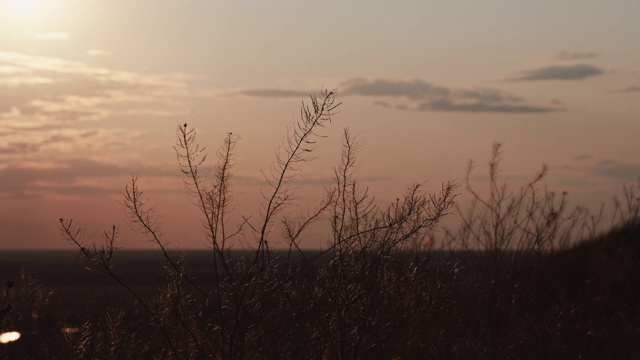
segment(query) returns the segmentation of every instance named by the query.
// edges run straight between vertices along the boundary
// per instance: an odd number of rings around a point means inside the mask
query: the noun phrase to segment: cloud
[[[432,84],[420,79],[409,81],[381,79],[370,80],[361,78],[355,78],[342,82],[338,87],[338,93],[343,96],[359,96],[375,98],[374,105],[402,110],[427,111],[462,112],[476,113],[480,112],[503,113],[537,113],[563,110],[560,103],[553,103],[549,106],[541,106],[527,104],[525,100],[519,97],[501,90],[488,88],[454,89]],[[245,89],[229,93],[237,96],[260,97],[294,97],[298,98],[314,92],[279,89]]]
[[[379,100],[376,101],[374,101],[373,104],[377,106],[390,108],[394,106],[385,101]]]
[[[142,115],[153,117],[180,116],[190,113],[185,101],[187,97],[200,96],[190,88],[195,84],[194,78],[181,73],[158,74],[148,74],[116,70],[94,66],[81,62],[52,57],[34,56],[12,52],[0,51],[0,135],[4,134],[2,141],[2,153],[7,154],[12,153],[21,142],[28,141],[47,136],[53,130],[73,127],[80,123],[92,123],[98,127],[105,127],[97,121]],[[31,128],[32,139],[21,139],[18,134],[6,139],[6,134]],[[31,145],[30,150],[44,148]]]
[[[431,102],[426,102],[420,105],[418,110],[425,111],[461,112],[482,113],[541,113],[545,112],[558,111],[559,109],[541,106],[537,106],[521,105],[497,102],[480,102],[480,101],[468,103],[455,103],[445,99]]]
[[[245,89],[226,93],[226,95],[233,96],[260,97],[258,98],[297,98],[309,96],[312,92],[303,91],[295,90],[273,89]]]
[[[627,181],[638,181],[640,178],[640,163],[624,163],[614,160],[604,160],[599,162],[589,170],[594,173],[600,176]]]
[[[39,154],[55,154],[59,155],[68,154],[87,153],[91,151],[105,151],[115,147],[120,148],[134,143],[136,137],[140,135],[138,131],[111,129],[79,129],[48,127],[26,127],[18,123],[5,127],[6,131],[0,132],[0,163],[17,162],[29,157],[42,158]]]
[[[593,59],[599,56],[601,54],[594,52],[577,52],[567,51],[563,51],[557,54],[557,58],[561,60],[578,60]]]
[[[55,90],[64,94],[74,90],[78,94],[84,94],[88,91],[94,94],[98,92],[103,94],[110,90],[133,90],[132,94],[137,94],[141,90],[148,90],[144,93],[158,94],[169,90],[175,96],[190,94],[187,90],[188,82],[195,79],[187,75],[179,73],[157,74],[147,74],[116,70],[93,66],[80,62],[51,57],[34,56],[10,52],[0,51],[0,74],[3,80],[0,84],[0,88],[4,87],[5,81],[11,83],[13,78],[19,76],[37,76],[49,79],[49,83],[55,84]]]
[[[590,160],[594,157],[593,156],[589,154],[579,154],[574,157],[575,160],[583,161]]]
[[[427,97],[440,97],[449,95],[450,90],[440,86],[436,86],[418,79],[411,81],[375,80],[370,81],[365,79],[358,78],[349,80],[341,84],[339,88],[344,88],[341,92],[344,95],[381,96],[404,97],[416,100],[423,99]]]
[[[69,38],[69,33],[65,32],[47,32],[43,33],[31,33],[27,34],[33,39],[38,40],[48,40],[67,41]]]
[[[564,103],[560,100],[555,98],[551,98],[553,99],[550,99],[550,103],[555,106],[560,107],[564,107]]]
[[[632,86],[613,91],[613,93],[633,93],[640,92],[640,86]]]
[[[38,152],[39,148],[38,144],[35,144],[27,142],[11,142],[0,146],[0,155],[7,155],[31,153]]]
[[[581,80],[602,74],[603,70],[595,66],[587,64],[576,64],[572,65],[559,65],[543,67],[542,68],[521,72],[517,75],[509,79],[512,81],[530,81],[553,80],[563,80],[568,81],[577,80]]]
[[[136,172],[154,180],[154,184],[179,174],[173,166],[161,168],[138,162],[157,145],[148,143],[147,133],[153,129],[129,126],[129,122],[140,119],[151,120],[188,114],[187,99],[202,95],[195,78],[181,73],[155,74],[121,71],[53,57],[34,56],[0,50],[0,198],[14,198],[60,196],[101,197],[116,194],[127,181],[132,172]],[[122,163],[110,164],[95,158],[117,157]],[[174,191],[167,186],[162,191]]]
[[[110,54],[110,53],[104,50],[100,49],[91,49],[86,51],[88,56],[97,57],[109,56]]]
[[[133,164],[131,159],[138,159],[156,145],[140,142],[150,138],[144,134],[153,130],[137,128],[126,123],[143,117],[149,120],[189,114],[188,99],[203,95],[197,78],[182,73],[144,73],[116,70],[54,57],[28,55],[16,52],[0,51],[0,180],[0,196],[13,198],[58,196],[108,196],[122,189],[113,189],[113,182],[124,185],[133,171],[156,180],[179,176],[174,167],[156,167],[148,165]],[[95,159],[110,156],[117,154],[122,163],[114,164]]]
[[[462,89],[453,89],[431,84],[421,80],[405,81],[352,79],[341,84],[340,88],[344,88],[341,93],[347,95],[356,95],[372,97],[381,97],[404,98],[411,102],[407,104],[399,104],[393,105],[383,100],[377,100],[374,104],[381,106],[422,111],[463,112],[476,113],[480,112],[501,113],[537,113],[562,110],[558,107],[536,106],[526,104],[525,100],[519,97],[500,90],[488,88]]]
[[[75,159],[64,161],[22,163],[6,165],[0,168],[0,178],[4,179],[0,184],[0,196],[14,198],[39,197],[52,194],[82,196],[104,196],[118,193],[122,189],[113,187],[113,179],[128,178],[133,172],[144,174],[145,179],[175,177],[179,173],[172,168],[147,166],[126,166],[89,159]]]

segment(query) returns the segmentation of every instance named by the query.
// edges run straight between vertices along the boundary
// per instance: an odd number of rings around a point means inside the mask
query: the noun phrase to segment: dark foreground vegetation
[[[603,217],[568,207],[565,194],[557,195],[543,186],[546,167],[520,188],[512,189],[498,178],[500,146],[496,144],[489,166],[490,181],[487,193],[480,193],[466,180],[466,191],[473,199],[466,209],[455,207],[456,186],[445,183],[437,194],[426,194],[421,183],[409,185],[403,195],[386,207],[378,206],[352,175],[358,145],[345,130],[343,153],[332,185],[318,206],[302,215],[291,216],[287,209],[294,196],[286,184],[309,158],[322,126],[329,122],[335,106],[332,92],[325,92],[302,109],[301,120],[292,127],[265,182],[263,207],[259,221],[244,217],[236,228],[229,227],[231,173],[236,140],[230,133],[218,153],[218,166],[208,175],[201,168],[204,158],[192,128],[179,126],[176,152],[191,196],[203,215],[205,232],[210,242],[209,278],[195,277],[189,269],[189,260],[173,254],[162,241],[159,220],[133,178],[124,193],[124,206],[130,219],[159,249],[164,259],[164,285],[152,293],[141,292],[117,268],[117,227],[104,233],[104,245],[87,244],[82,231],[70,220],[60,219],[62,233],[95,272],[111,280],[126,296],[127,301],[98,307],[85,313],[55,312],[57,297],[25,273],[19,280],[7,282],[1,299],[0,328],[18,329],[25,337],[0,347],[2,358],[171,359],[522,359],[639,359],[640,309],[640,203],[637,186],[625,187],[623,197],[615,199],[608,232],[598,236]],[[304,232],[316,220],[330,223],[332,237],[325,252],[301,251]],[[461,219],[459,227],[435,235],[435,226],[441,218],[451,212]],[[240,234],[249,241],[244,256],[232,256],[229,244]]]

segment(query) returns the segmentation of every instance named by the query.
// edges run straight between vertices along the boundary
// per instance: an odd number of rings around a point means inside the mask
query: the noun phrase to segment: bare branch
[[[272,168],[272,179],[265,177],[265,181],[271,189],[270,194],[264,194],[263,213],[263,221],[260,229],[256,259],[259,253],[267,248],[268,244],[266,240],[267,233],[274,216],[285,206],[289,203],[293,196],[284,186],[289,180],[297,175],[297,164],[309,161],[314,159],[308,155],[312,150],[317,138],[322,136],[318,134],[318,130],[323,127],[327,122],[331,122],[331,118],[339,104],[335,104],[335,92],[324,90],[319,97],[310,96],[311,106],[302,103],[300,118],[288,132],[288,135],[283,145],[277,152],[276,161]]]

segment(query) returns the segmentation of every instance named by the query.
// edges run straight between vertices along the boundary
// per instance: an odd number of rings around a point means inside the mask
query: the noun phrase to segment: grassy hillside
[[[382,265],[370,257],[354,257],[347,262],[352,268],[337,283],[335,264],[326,264],[287,284],[287,289],[263,302],[246,320],[252,335],[241,357],[258,358],[528,358],[632,359],[640,357],[636,336],[640,333],[640,226],[624,226],[598,238],[534,261],[524,258],[498,273],[482,270],[488,255],[470,257],[461,252],[454,253],[436,266],[418,254],[396,253]],[[133,301],[71,317],[49,312],[49,305],[55,296],[25,276],[9,288],[2,319],[3,327],[13,325],[24,333],[23,339],[0,347],[3,358],[127,358],[132,354],[140,358],[151,358],[156,355],[170,356],[167,341],[145,312]],[[209,334],[216,334],[216,317],[209,313],[213,310],[192,292],[181,293],[175,277],[164,290],[154,296],[154,307],[179,347],[177,358],[197,358],[222,355]],[[196,333],[200,352],[186,329]],[[72,326],[74,333],[60,331]]]

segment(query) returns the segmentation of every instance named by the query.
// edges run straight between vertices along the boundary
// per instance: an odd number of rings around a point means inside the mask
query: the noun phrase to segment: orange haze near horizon
[[[323,89],[336,89],[340,107],[313,154],[318,157],[301,168],[304,175],[293,182],[299,205],[287,208],[283,214],[294,217],[317,204],[332,178],[332,167],[339,163],[341,135],[346,126],[362,143],[356,177],[370,188],[380,206],[394,200],[410,181],[427,181],[427,189],[437,191],[443,181],[463,182],[470,158],[478,164],[471,179],[478,188],[487,187],[486,166],[494,141],[505,145],[502,175],[517,187],[543,164],[551,166],[546,185],[559,192],[568,190],[570,203],[596,209],[620,191],[623,183],[635,183],[640,175],[640,47],[639,2],[622,0],[542,3],[528,0],[510,3],[495,0],[443,2],[401,1],[306,2],[290,0],[264,1],[160,1],[0,0],[0,249],[73,249],[60,234],[58,218],[72,219],[84,227],[87,241],[100,241],[102,231],[116,224],[121,229],[120,248],[153,248],[142,235],[130,229],[121,207],[122,192],[133,174],[138,176],[141,188],[162,217],[163,241],[176,248],[206,248],[202,219],[186,193],[173,148],[178,126],[186,122],[197,129],[199,142],[207,148],[212,160],[228,131],[240,136],[232,191],[235,199],[231,227],[245,216],[260,219],[262,171],[268,172],[276,149],[298,116],[300,102]],[[320,225],[306,238],[303,247],[314,249],[327,245]],[[249,235],[233,247],[238,248],[253,243]],[[270,234],[276,239],[280,230],[275,226]],[[460,203],[468,200],[461,186]]]

